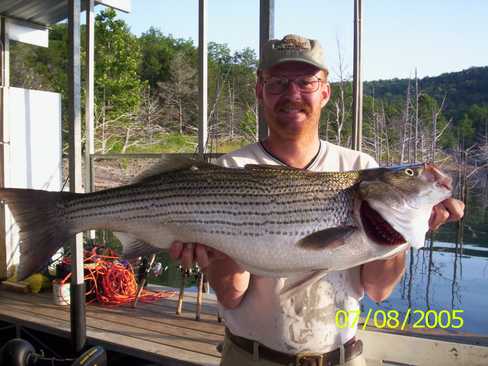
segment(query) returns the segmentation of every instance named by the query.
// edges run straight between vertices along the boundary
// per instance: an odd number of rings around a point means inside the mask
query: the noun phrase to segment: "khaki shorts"
[[[253,359],[253,355],[241,349],[226,337],[225,336],[223,349],[222,354],[221,366],[283,366],[283,365],[263,359],[255,360]],[[342,366],[366,366],[366,363],[362,355],[360,355],[355,358],[349,361],[342,364]]]

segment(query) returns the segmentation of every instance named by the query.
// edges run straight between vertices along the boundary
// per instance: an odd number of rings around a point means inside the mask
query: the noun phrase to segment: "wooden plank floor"
[[[164,365],[218,365],[221,358],[215,346],[223,340],[224,328],[217,320],[217,307],[214,295],[205,294],[203,310],[200,321],[195,321],[195,294],[186,292],[182,316],[175,316],[177,293],[173,298],[161,300],[151,304],[140,303],[136,309],[127,306],[121,307],[109,307],[97,305],[87,305],[87,334],[89,343],[100,345],[108,349]],[[360,330],[359,335],[365,343],[365,356],[369,365],[380,365],[382,360],[393,360],[406,364],[430,364],[426,360],[433,355],[438,359],[442,359],[444,365],[485,365],[488,358],[488,339],[482,336],[463,334],[448,335],[443,331],[419,332],[379,331],[368,326],[366,331]],[[0,290],[0,319],[12,323],[60,336],[69,337],[69,307],[54,305],[51,292],[40,294],[21,294]],[[387,350],[407,344],[411,345],[401,352],[397,350],[393,353],[385,354]],[[417,349],[414,358],[424,361],[417,363],[412,359],[411,349]],[[389,344],[393,347],[385,348],[383,344]],[[449,351],[456,350],[455,354]]]
[[[89,343],[100,345],[108,349],[166,365],[218,365],[221,358],[215,346],[223,340],[224,328],[217,320],[217,308],[215,297],[210,294],[204,294],[204,304],[200,321],[195,321],[195,293],[186,293],[183,311],[180,316],[175,315],[177,293],[171,299],[163,299],[151,304],[139,303],[136,309],[128,306],[118,307],[111,307],[96,305],[87,305],[87,335]],[[21,294],[1,290],[0,295],[0,319],[9,322],[54,334],[69,337],[69,306],[54,305],[51,292],[39,294]]]

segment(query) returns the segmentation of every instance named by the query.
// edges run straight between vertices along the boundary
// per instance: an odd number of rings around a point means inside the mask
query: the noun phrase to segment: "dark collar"
[[[286,166],[290,166],[288,164],[276,156],[265,147],[262,141],[258,141],[260,146],[266,154],[267,154],[274,160]],[[315,155],[310,161],[303,169],[303,170],[307,170],[317,159],[321,151],[321,145],[322,145],[319,140],[319,147],[317,152]]]

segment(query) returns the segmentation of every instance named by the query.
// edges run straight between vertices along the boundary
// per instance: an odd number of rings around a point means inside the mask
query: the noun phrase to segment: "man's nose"
[[[285,92],[287,94],[295,95],[296,94],[301,94],[301,90],[297,83],[293,80],[288,80],[288,83],[286,87]]]

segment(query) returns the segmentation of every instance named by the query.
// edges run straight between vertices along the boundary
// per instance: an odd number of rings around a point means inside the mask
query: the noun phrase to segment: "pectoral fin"
[[[353,226],[341,226],[339,227],[335,227],[315,232],[307,236],[299,241],[297,245],[305,249],[317,250],[324,249],[333,249],[345,244],[347,238],[355,232],[357,228]]]
[[[120,241],[122,245],[123,249],[123,256],[127,258],[134,258],[142,256],[146,256],[151,254],[156,253],[161,251],[161,249],[156,247],[141,240],[136,237],[126,233],[122,232],[114,232],[114,234]]]

